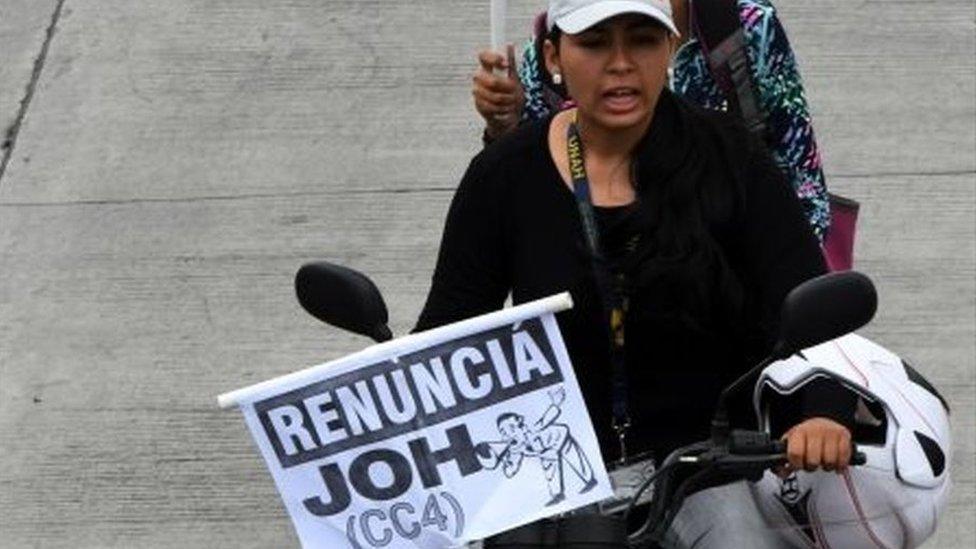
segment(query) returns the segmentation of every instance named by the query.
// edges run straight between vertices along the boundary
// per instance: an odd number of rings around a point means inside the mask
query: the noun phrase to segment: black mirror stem
[[[393,335],[392,332],[388,326],[384,324],[379,324],[374,327],[370,336],[375,342],[380,343],[393,339]]]
[[[730,395],[735,392],[748,381],[755,378],[772,362],[779,359],[779,353],[775,352],[745,373],[724,389],[720,395],[716,407],[716,412],[711,425],[711,434],[713,442],[718,445],[723,445],[727,442],[730,430],[729,418],[727,408],[727,400]]]

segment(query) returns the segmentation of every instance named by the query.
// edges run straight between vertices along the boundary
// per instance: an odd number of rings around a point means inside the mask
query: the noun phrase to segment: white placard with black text
[[[459,324],[463,329],[439,328],[435,340],[414,335],[376,346],[382,354],[364,352],[315,368],[316,375],[262,383],[260,389],[237,401],[272,474],[305,548],[451,548],[551,515],[567,511],[612,496],[612,490],[567,352],[552,312],[511,322],[511,309],[503,325],[492,325],[492,314]]]

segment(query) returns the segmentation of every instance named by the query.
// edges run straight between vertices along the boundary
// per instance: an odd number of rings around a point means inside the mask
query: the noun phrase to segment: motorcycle
[[[651,547],[661,541],[687,498],[695,491],[741,480],[759,481],[768,470],[787,464],[785,441],[772,439],[766,431],[735,429],[729,423],[726,403],[729,396],[753,384],[767,366],[792,356],[801,350],[841,337],[867,324],[873,317],[877,307],[877,295],[870,279],[854,270],[827,274],[805,282],[793,290],[784,301],[781,311],[780,333],[770,355],[723,390],[717,402],[709,439],[688,445],[672,452],[636,490],[624,512],[611,515],[595,514],[572,514],[558,519],[534,523],[490,538],[484,542],[483,548],[547,547],[612,548]],[[295,289],[300,304],[312,316],[330,325],[382,342],[394,338],[388,324],[388,311],[380,291],[366,275],[349,268],[324,262],[304,264],[296,274]],[[853,447],[851,465],[863,465],[866,460],[864,453]],[[646,491],[652,494],[649,503],[637,506]],[[628,524],[640,523],[635,530],[629,531]],[[643,520],[633,520],[641,512]]]

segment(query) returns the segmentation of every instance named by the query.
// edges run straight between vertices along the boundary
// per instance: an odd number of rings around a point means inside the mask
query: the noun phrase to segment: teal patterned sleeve
[[[544,84],[541,72],[541,65],[537,55],[537,50],[535,44],[535,38],[531,37],[524,45],[521,59],[518,66],[518,73],[524,92],[525,102],[521,118],[521,122],[543,119],[550,113],[550,107],[546,99],[543,89]]]
[[[739,0],[740,16],[744,26],[754,82],[761,109],[766,115],[769,143],[774,159],[790,181],[818,238],[822,240],[829,226],[829,203],[819,150],[815,138],[807,101],[795,57],[783,28],[769,0]]]
[[[817,237],[823,239],[830,224],[829,203],[819,150],[814,135],[809,111],[796,61],[784,30],[769,0],[738,0],[740,15],[747,41],[747,51],[760,108],[766,116],[769,146],[774,159],[791,184]],[[676,93],[705,108],[727,110],[728,106],[723,94],[712,77],[698,41],[693,38],[677,52],[673,64],[674,69],[672,87]]]

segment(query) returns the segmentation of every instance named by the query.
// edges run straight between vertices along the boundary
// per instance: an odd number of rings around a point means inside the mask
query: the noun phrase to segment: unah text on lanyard
[[[601,249],[599,231],[596,221],[585,164],[581,138],[575,114],[567,129],[567,151],[572,185],[591,262],[603,311],[604,324],[609,345],[609,357],[612,370],[612,427],[617,435],[620,446],[620,462],[627,460],[626,435],[631,423],[627,405],[624,322],[628,304],[624,289],[625,282],[623,274],[613,275]]]

